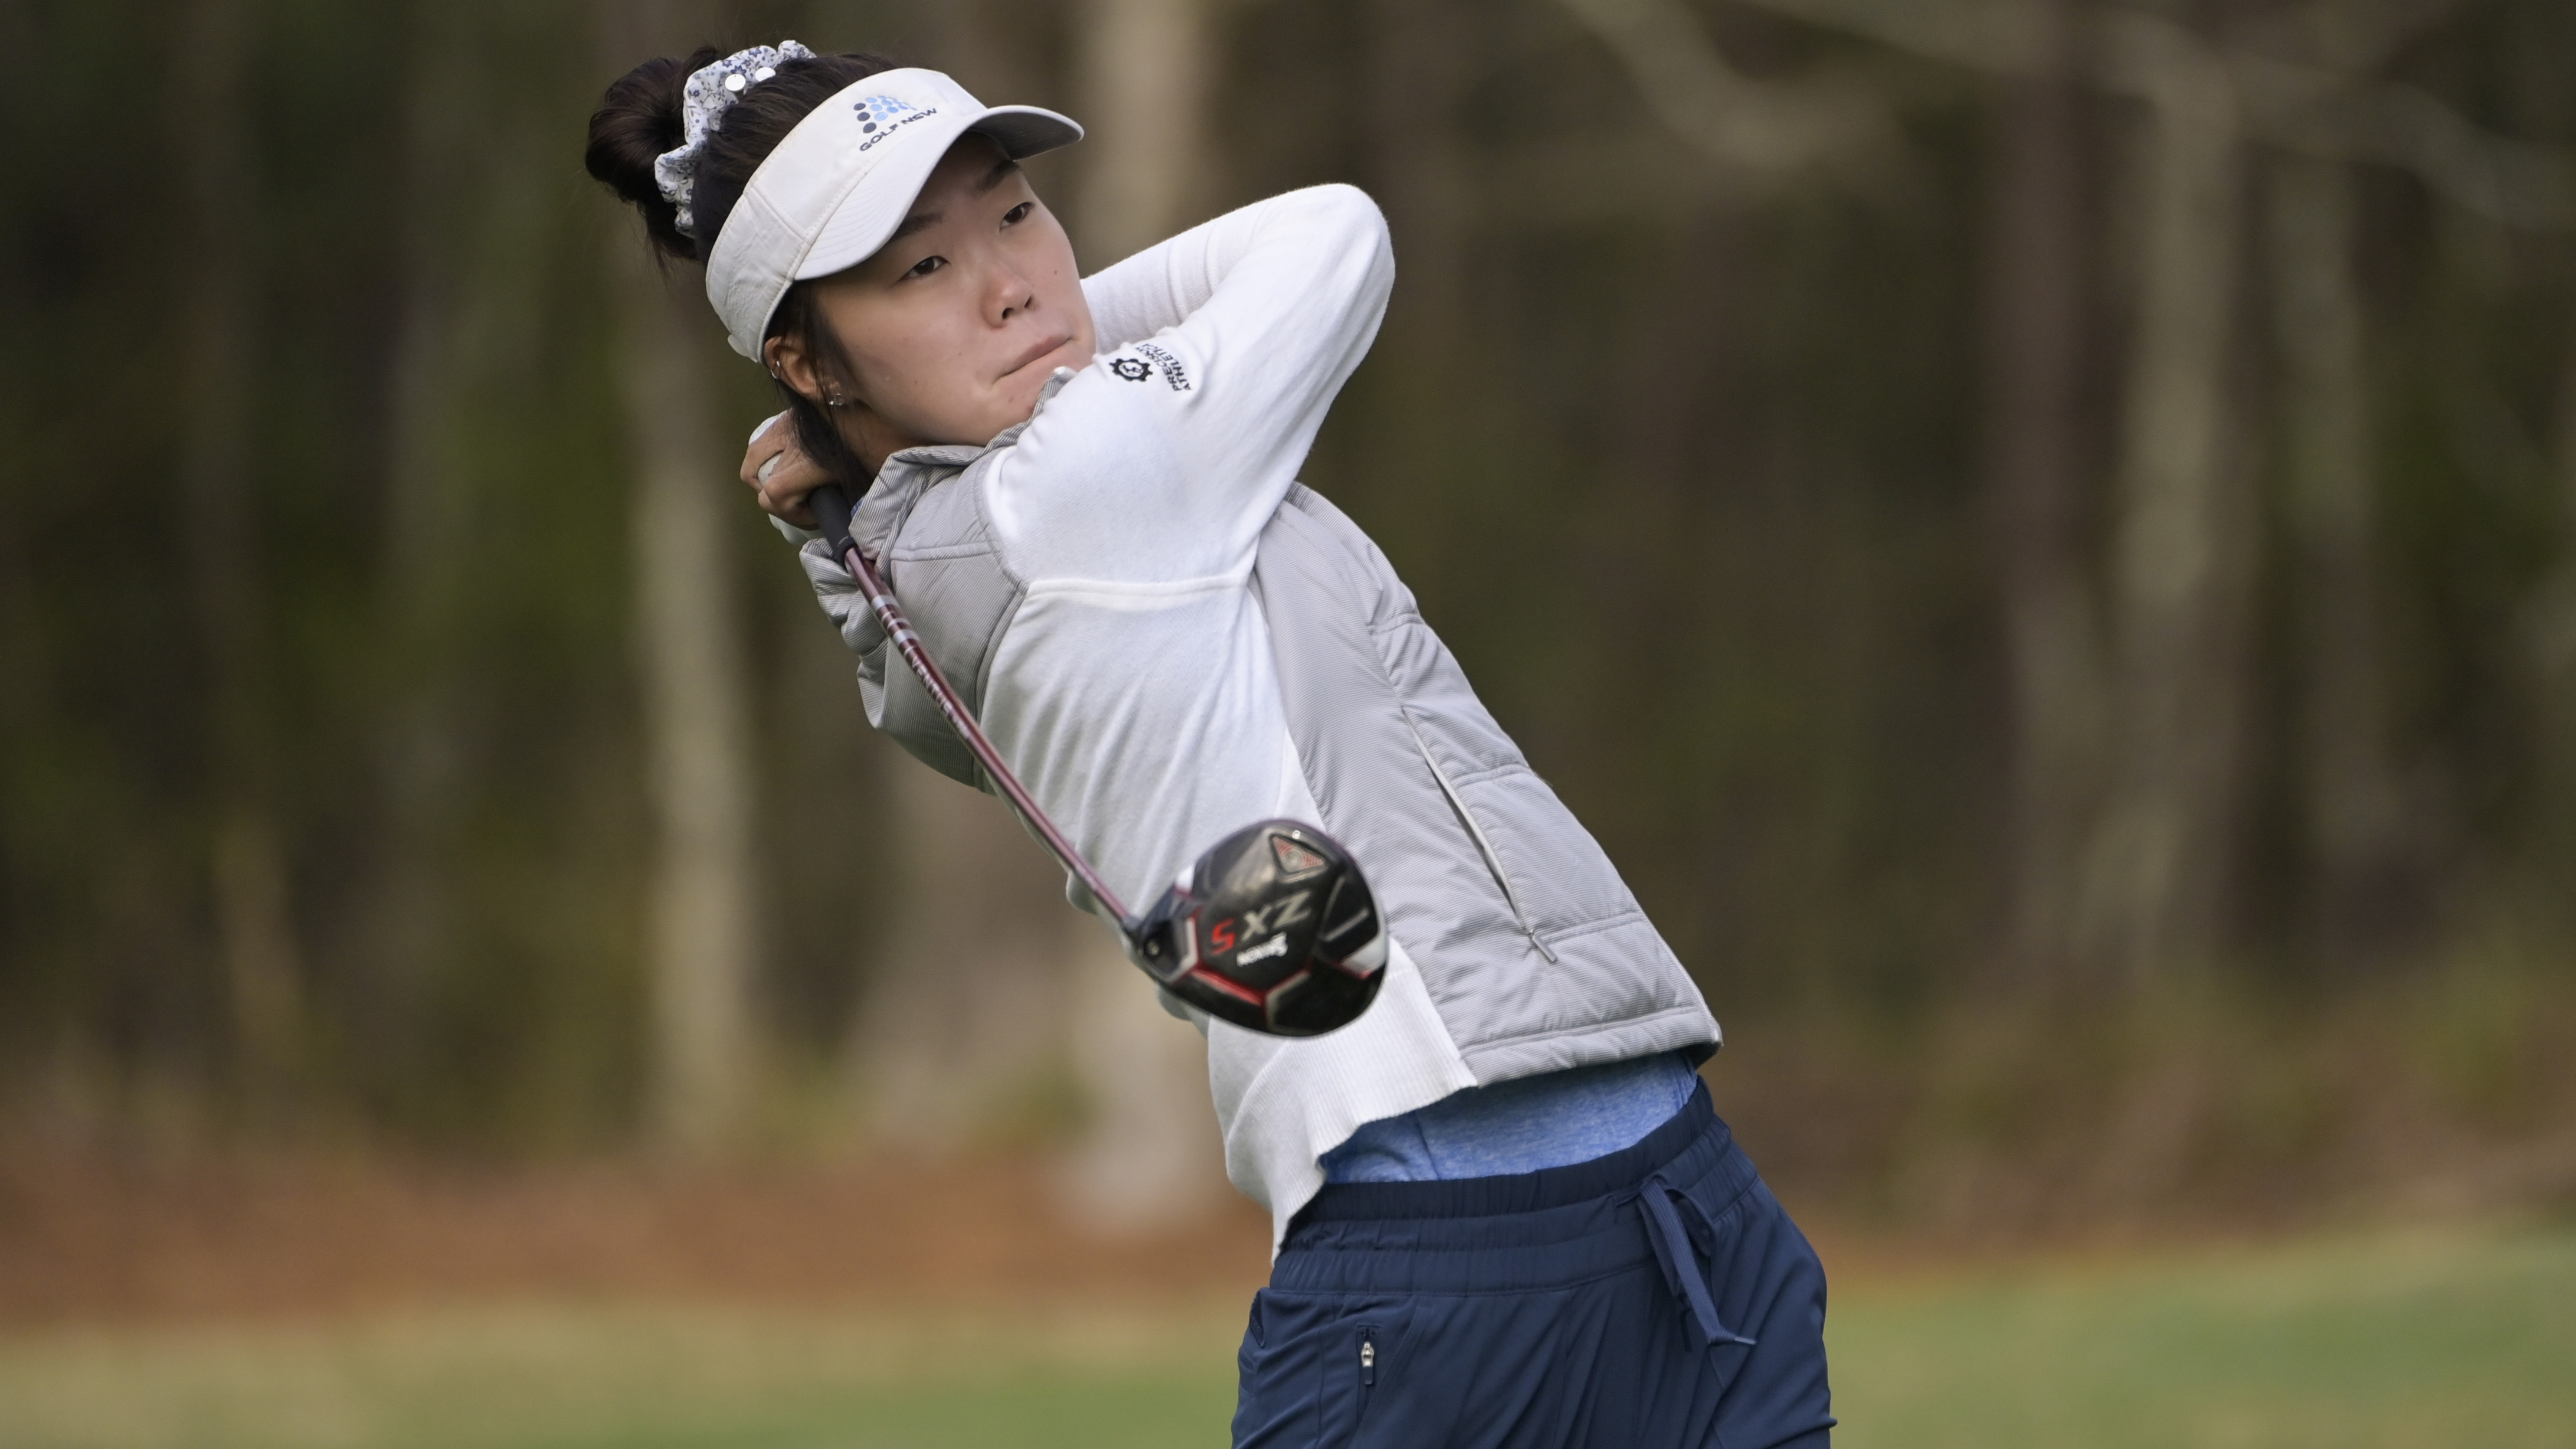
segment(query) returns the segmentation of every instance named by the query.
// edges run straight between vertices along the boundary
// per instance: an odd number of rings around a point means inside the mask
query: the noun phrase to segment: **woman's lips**
[[[1002,378],[1008,378],[1033,363],[1056,352],[1073,340],[1068,335],[1058,337],[1038,345],[1022,355],[1002,374]]]

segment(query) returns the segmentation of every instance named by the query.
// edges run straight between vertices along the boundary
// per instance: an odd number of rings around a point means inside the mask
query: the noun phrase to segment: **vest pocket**
[[[1404,710],[1404,718],[1418,752],[1476,848],[1500,890],[1515,922],[1548,963],[1557,964],[1556,954],[1540,936],[1487,833],[1429,747],[1409,710]]]

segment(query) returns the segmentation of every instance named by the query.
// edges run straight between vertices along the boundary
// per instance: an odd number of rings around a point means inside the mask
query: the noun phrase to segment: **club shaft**
[[[1106,910],[1126,928],[1132,921],[1122,901],[1067,837],[1060,831],[1000,755],[910,625],[902,609],[848,530],[849,504],[838,486],[826,485],[815,490],[812,503],[826,533],[887,636],[989,778],[1042,843]]]

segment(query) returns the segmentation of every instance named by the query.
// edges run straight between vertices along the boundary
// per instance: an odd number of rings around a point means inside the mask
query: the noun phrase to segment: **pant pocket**
[[[1386,1443],[1392,1445],[1397,1403],[1408,1384],[1418,1378],[1405,1355],[1406,1332],[1411,1316],[1409,1305],[1381,1301],[1352,1309],[1329,1337],[1335,1342],[1328,1356],[1319,1413],[1323,1432],[1320,1443],[1331,1447]]]
[[[1331,1302],[1310,1295],[1281,1294],[1265,1289],[1255,1293],[1244,1341],[1238,1353],[1238,1402],[1232,1428],[1232,1443],[1239,1449],[1308,1449],[1319,1442],[1323,1427],[1318,1408],[1326,1369],[1323,1336],[1333,1319]]]
[[[1239,1361],[1240,1379],[1232,1442],[1239,1449],[1331,1449],[1362,1442],[1384,1418],[1385,1399],[1401,1388],[1406,1373],[1402,1344],[1410,1308],[1400,1300],[1278,1294],[1265,1290],[1257,1296]]]

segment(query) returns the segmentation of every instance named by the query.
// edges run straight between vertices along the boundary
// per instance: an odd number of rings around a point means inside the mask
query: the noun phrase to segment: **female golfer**
[[[1051,111],[983,105],[944,75],[859,55],[816,56],[792,44],[647,62],[612,86],[591,125],[588,169],[641,211],[654,246],[705,266],[707,293],[735,348],[778,379],[789,422],[756,435],[743,474],[783,524],[811,525],[806,496],[828,481],[861,498],[851,530],[1033,796],[1122,895],[1149,901],[1210,842],[1265,816],[1310,821],[1350,848],[1377,893],[1392,940],[1383,988],[1358,1022],[1321,1038],[1279,1039],[1200,1018],[1232,1182],[1272,1212],[1276,1260],[1241,1349],[1237,1446],[1823,1446],[1829,1430],[1822,1268],[1715,1114],[1695,1071],[1720,1038],[1699,993],[1597,846],[1489,716],[1383,556],[1349,519],[1295,478],[1327,408],[1372,341],[1395,275],[1384,221],[1366,195],[1342,185],[1289,193],[1218,218],[1084,280],[1068,238],[1015,163],[1082,134]],[[809,542],[802,564],[855,652],[869,718],[924,762],[974,783],[973,766],[826,548]],[[973,922],[957,922],[960,968],[971,969]]]

